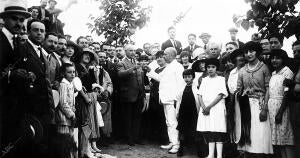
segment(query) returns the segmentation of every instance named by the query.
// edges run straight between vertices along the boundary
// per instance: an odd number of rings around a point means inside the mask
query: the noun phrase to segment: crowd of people
[[[294,58],[289,58],[286,51],[281,49],[284,43],[282,34],[274,33],[262,38],[259,34],[254,34],[249,42],[243,43],[237,39],[238,28],[229,28],[230,40],[225,45],[224,53],[220,44],[210,41],[211,36],[208,32],[199,35],[202,44],[196,45],[197,34],[190,33],[187,38],[189,45],[183,49],[181,42],[176,39],[176,28],[172,26],[167,31],[170,38],[163,43],[145,43],[142,48],[138,48],[132,43],[120,45],[94,41],[90,35],[78,37],[76,41],[71,41],[71,35],[64,35],[62,22],[57,18],[61,10],[55,8],[56,0],[41,0],[41,5],[26,9],[25,1],[11,0],[0,14],[2,25],[0,33],[0,106],[0,157],[17,157],[21,156],[37,158],[58,157],[66,158],[81,157],[104,157],[100,147],[107,147],[116,142],[132,146],[155,142],[161,144],[160,148],[167,150],[171,154],[184,155],[188,152],[196,152],[199,157],[216,158],[226,157],[269,158],[300,158],[299,112],[300,76],[300,40],[295,41],[292,46]]]

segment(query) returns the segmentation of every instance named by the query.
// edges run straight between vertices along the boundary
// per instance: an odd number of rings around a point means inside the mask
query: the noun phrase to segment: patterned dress
[[[290,112],[288,107],[283,114],[282,120],[282,124],[276,124],[275,121],[275,117],[281,105],[283,97],[284,92],[283,81],[286,79],[292,79],[293,75],[293,73],[288,67],[284,67],[278,72],[274,71],[270,80],[269,85],[269,90],[270,98],[268,102],[269,116],[271,126],[272,134],[272,144],[275,145],[294,145],[294,140],[293,142],[294,137],[290,120],[289,115],[290,117]]]

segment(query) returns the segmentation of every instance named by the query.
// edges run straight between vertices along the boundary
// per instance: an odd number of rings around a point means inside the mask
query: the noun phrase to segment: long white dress
[[[272,135],[272,144],[275,145],[294,145],[294,137],[292,127],[289,116],[290,116],[289,112],[290,112],[288,107],[283,114],[281,124],[276,124],[275,121],[275,117],[281,105],[283,97],[284,91],[283,82],[285,78],[290,79],[293,77],[293,73],[288,67],[284,67],[277,73],[274,71],[270,80],[269,85],[269,89],[270,98],[268,102],[269,115],[271,127]]]
[[[204,78],[203,79],[198,92],[198,95],[201,95],[205,106],[207,106],[220,94],[224,94],[224,96],[216,105],[211,108],[210,113],[209,115],[203,115],[202,111],[203,111],[201,107],[198,116],[197,127],[197,131],[206,132],[226,132],[226,114],[225,99],[228,95],[228,93],[226,89],[225,78],[220,76],[217,76],[212,78],[208,76]]]

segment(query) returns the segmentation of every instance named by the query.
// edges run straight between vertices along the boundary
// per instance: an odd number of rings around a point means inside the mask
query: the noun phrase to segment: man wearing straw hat
[[[17,35],[21,33],[23,24],[25,20],[31,16],[29,12],[26,11],[26,1],[20,0],[9,0],[5,6],[3,11],[0,14],[0,18],[3,19],[4,25],[0,33],[0,78],[0,139],[0,149],[4,148],[10,140],[11,138],[7,137],[8,134],[12,135],[14,131],[12,126],[18,118],[15,116],[16,112],[13,112],[13,110],[16,106],[13,96],[11,92],[12,90],[10,82],[11,76],[18,76],[20,77],[25,74],[20,71],[9,71],[9,65],[13,65],[16,61],[17,56],[16,51],[18,46]]]

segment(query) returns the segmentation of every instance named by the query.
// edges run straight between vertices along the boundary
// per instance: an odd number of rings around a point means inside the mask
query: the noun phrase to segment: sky
[[[149,42],[154,43],[156,42],[161,43],[168,39],[167,28],[173,24],[173,20],[182,12],[185,12],[190,9],[183,20],[176,25],[176,39],[182,42],[183,46],[187,46],[187,38],[188,34],[193,33],[197,35],[197,37],[203,32],[209,32],[212,36],[211,42],[212,41],[225,44],[229,41],[229,34],[228,29],[234,25],[232,18],[233,14],[244,15],[250,8],[249,4],[246,4],[244,0],[168,0],[143,0],[141,5],[150,5],[154,7],[150,16],[150,20],[145,27],[140,30],[137,30],[136,34],[132,37],[138,47],[142,47],[143,43]],[[96,16],[102,14],[98,8],[99,8],[100,3],[93,0],[77,0],[77,3],[73,5],[62,13],[59,17],[65,24],[64,31],[67,34],[71,34],[73,40],[80,36],[89,34],[93,36],[94,40],[99,41],[104,39],[94,34],[91,34],[86,24],[89,20],[89,16],[92,15]],[[250,40],[251,35],[257,31],[256,29],[250,29],[246,32],[243,28],[239,28],[238,37],[241,41],[246,42]],[[291,50],[290,45],[296,39],[290,38],[289,40],[285,40],[286,45],[284,48],[290,54]],[[69,0],[58,0],[57,8],[65,9],[66,6]],[[40,0],[28,0],[28,7],[35,5],[39,5]],[[197,43],[201,43],[201,39],[197,38]],[[8,1],[6,0],[0,0],[1,1]]]

